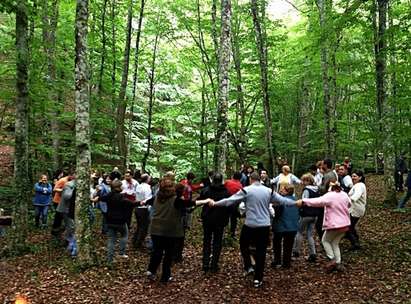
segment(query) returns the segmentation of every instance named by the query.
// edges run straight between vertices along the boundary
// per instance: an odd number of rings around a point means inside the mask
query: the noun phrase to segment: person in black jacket
[[[203,225],[203,271],[206,272],[210,271],[213,272],[217,272],[219,259],[222,247],[222,243],[224,228],[228,222],[228,212],[227,208],[211,208],[207,205],[203,206],[201,217]],[[223,184],[223,178],[220,173],[216,173],[213,178],[212,182],[209,187],[203,189],[200,196],[200,200],[209,198],[217,201],[229,197],[230,195]],[[210,264],[210,257],[212,253],[212,258]]]
[[[128,237],[128,228],[127,224],[128,216],[134,206],[135,203],[125,198],[123,194],[119,193],[123,190],[121,189],[122,183],[119,179],[112,181],[111,188],[111,192],[105,196],[100,199],[104,200],[107,204],[107,224],[108,232],[107,259],[108,263],[112,263],[114,255],[114,250],[117,239],[117,234],[120,234],[120,256],[123,258],[127,258],[129,257],[125,254]]]

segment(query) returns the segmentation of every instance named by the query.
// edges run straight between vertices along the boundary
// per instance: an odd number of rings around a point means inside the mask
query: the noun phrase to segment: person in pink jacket
[[[324,207],[323,229],[325,232],[322,238],[322,244],[330,261],[327,265],[327,271],[331,272],[334,270],[343,271],[344,269],[341,263],[341,255],[339,245],[340,241],[348,230],[350,225],[350,217],[349,212],[350,198],[342,189],[338,182],[330,182],[329,192],[318,198],[308,198],[297,201],[297,206],[301,207],[304,205],[311,207]]]

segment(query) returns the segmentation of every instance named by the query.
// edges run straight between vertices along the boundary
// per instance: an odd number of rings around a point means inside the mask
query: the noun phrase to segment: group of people
[[[341,164],[333,165],[331,159],[324,159],[313,166],[300,178],[291,173],[291,168],[286,164],[282,166],[280,175],[270,179],[267,171],[261,166],[256,170],[250,166],[244,166],[229,179],[225,180],[221,174],[212,172],[198,183],[194,183],[195,175],[189,172],[185,178],[177,183],[174,172],[168,172],[159,179],[151,178],[149,174],[133,173],[130,169],[122,175],[116,167],[110,174],[92,174],[90,192],[90,222],[94,224],[96,207],[102,214],[101,233],[107,235],[107,261],[110,265],[114,261],[116,243],[119,238],[121,258],[127,258],[126,250],[134,212],[136,225],[132,239],[133,247],[151,253],[146,275],[151,280],[155,280],[157,271],[162,261],[161,282],[171,281],[171,265],[182,261],[185,235],[191,224],[192,211],[197,207],[202,207],[201,218],[203,234],[202,270],[206,273],[218,272],[225,228],[230,222],[229,233],[235,239],[239,216],[246,217],[240,233],[240,247],[245,274],[253,276],[253,283],[256,288],[262,285],[268,245],[271,233],[273,244],[273,258],[271,264],[272,268],[290,268],[293,255],[296,259],[303,254],[302,245],[305,233],[308,245],[308,262],[316,262],[317,258],[314,231],[318,234],[329,261],[326,266],[327,271],[344,271],[341,261],[340,242],[345,236],[351,243],[351,250],[360,250],[360,241],[356,226],[365,213],[367,195],[364,174],[359,170],[352,171],[351,163],[346,160]],[[75,175],[71,173],[56,180],[53,189],[44,174],[35,186],[35,225],[47,225],[47,210],[51,200],[56,209],[52,232],[54,236],[59,236],[64,225],[65,237],[71,254],[76,255],[76,242],[74,233]],[[297,199],[296,192],[301,192],[301,198]]]

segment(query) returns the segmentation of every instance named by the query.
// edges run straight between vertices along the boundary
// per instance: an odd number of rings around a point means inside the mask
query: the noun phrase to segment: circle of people
[[[172,264],[182,262],[185,235],[192,222],[192,211],[197,207],[202,207],[201,216],[203,231],[202,269],[206,274],[218,272],[225,227],[230,223],[229,231],[232,238],[236,238],[237,221],[241,216],[245,218],[239,237],[240,248],[245,276],[250,276],[254,287],[260,287],[263,282],[265,263],[272,228],[273,254],[271,268],[291,268],[292,257],[301,256],[304,234],[308,244],[308,262],[313,263],[317,261],[317,255],[314,236],[316,230],[328,260],[324,267],[327,272],[344,271],[339,244],[345,236],[351,243],[351,250],[361,249],[356,226],[365,213],[367,198],[364,173],[360,170],[353,171],[349,161],[333,167],[331,159],[324,159],[311,167],[300,179],[292,174],[289,165],[282,166],[281,172],[277,177],[270,179],[266,170],[260,169],[258,173],[250,166],[243,167],[225,182],[221,173],[212,173],[200,183],[194,183],[195,175],[190,172],[181,182],[176,182],[174,172],[168,172],[160,179],[152,178],[147,174],[134,174],[130,169],[122,176],[117,167],[109,174],[103,174],[100,178],[93,172],[91,180],[89,218],[91,225],[95,222],[94,208],[100,209],[102,216],[101,233],[107,236],[107,262],[112,265],[115,255],[115,245],[119,241],[119,258],[127,259],[126,250],[133,212],[137,225],[131,242],[136,249],[148,250],[151,254],[146,274],[149,280],[156,280],[158,267],[162,264],[161,283],[172,280],[171,270]],[[75,175],[72,171],[65,177],[62,172],[55,180],[54,190],[44,174],[35,186],[35,224],[46,228],[48,207],[51,200],[56,210],[51,234],[61,240],[63,232],[68,252],[75,257],[77,251],[74,216],[76,183]],[[297,199],[295,188],[299,184],[302,189],[301,199]]]

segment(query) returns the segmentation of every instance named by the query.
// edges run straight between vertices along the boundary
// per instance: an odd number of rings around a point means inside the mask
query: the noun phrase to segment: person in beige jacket
[[[359,250],[360,246],[359,237],[356,228],[356,226],[361,217],[365,215],[367,195],[365,183],[365,177],[363,172],[359,170],[353,172],[352,176],[353,184],[354,184],[348,194],[351,201],[351,205],[349,209],[351,224],[349,230],[346,235],[346,239],[347,237],[351,243],[351,250]]]

